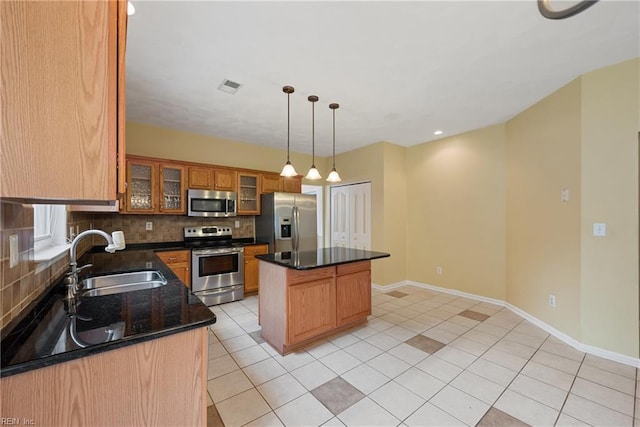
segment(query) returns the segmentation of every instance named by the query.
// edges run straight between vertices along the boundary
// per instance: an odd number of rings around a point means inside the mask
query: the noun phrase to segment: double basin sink
[[[163,275],[157,270],[144,270],[140,271],[110,274],[86,278],[80,282],[81,294],[86,297],[100,296],[114,294],[129,292],[140,290],[156,288],[166,285],[167,281]]]

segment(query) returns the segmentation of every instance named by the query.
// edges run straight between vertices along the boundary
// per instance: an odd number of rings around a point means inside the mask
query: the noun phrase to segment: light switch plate
[[[605,237],[607,232],[606,227],[606,223],[594,223],[593,226],[593,236],[600,237]]]
[[[17,266],[19,262],[19,234],[14,234],[10,236],[10,257],[9,268],[13,268]]]
[[[153,230],[153,223],[151,221],[147,221],[145,225],[145,227],[146,231],[150,231]]]

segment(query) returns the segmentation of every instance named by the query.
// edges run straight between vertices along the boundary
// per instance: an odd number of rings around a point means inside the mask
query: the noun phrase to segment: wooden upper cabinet
[[[277,192],[281,191],[281,187],[280,182],[281,178],[279,174],[262,173],[261,176],[261,187],[262,193],[270,193]]]
[[[255,173],[239,172],[238,176],[237,215],[260,215],[260,196],[259,175]]]
[[[186,212],[186,208],[185,195],[186,191],[185,178],[185,166],[166,163],[161,163],[159,169],[159,199],[159,211],[163,213],[172,213],[181,214]]]
[[[222,191],[237,191],[237,175],[236,171],[232,170],[218,169],[214,169],[214,189]]]
[[[127,160],[127,187],[122,206],[122,213],[139,213],[152,214],[156,213],[169,214],[184,214],[186,210],[186,169],[183,165],[156,161],[149,159],[130,156]]]
[[[205,167],[188,167],[188,188],[197,189],[204,189],[208,190],[213,188],[213,169]]]
[[[298,177],[281,177],[281,189],[280,191],[292,193],[302,193],[302,177],[296,176]]]
[[[92,2],[80,0],[59,2],[0,1],[0,52],[0,73],[4,82],[0,89],[3,128],[0,139],[3,154],[0,158],[0,197],[29,199],[38,198],[57,200],[94,201],[115,200],[124,190],[124,147],[125,123],[124,68],[127,17],[125,0]]]

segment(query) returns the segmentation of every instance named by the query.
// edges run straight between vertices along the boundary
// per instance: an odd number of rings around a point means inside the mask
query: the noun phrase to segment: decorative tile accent
[[[406,296],[409,294],[399,291],[392,291],[385,294],[396,298],[401,298]]]
[[[341,377],[338,377],[312,390],[311,393],[317,399],[335,415],[339,414],[360,400],[365,397],[365,395]]]
[[[248,334],[257,344],[261,344],[265,342],[266,341],[262,338],[261,330],[259,331],[252,332]]]
[[[470,310],[466,310],[458,314],[461,316],[466,317],[470,319],[482,322],[490,317],[488,315],[474,311]]]
[[[478,423],[475,427],[501,427],[505,426],[516,427],[528,427],[530,424],[525,423],[518,419],[509,415],[492,406]]]
[[[425,352],[431,354],[435,353],[447,345],[428,337],[422,335],[418,335],[404,342],[405,343]]]

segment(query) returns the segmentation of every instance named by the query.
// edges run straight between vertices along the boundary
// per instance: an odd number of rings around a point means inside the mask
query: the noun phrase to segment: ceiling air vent
[[[224,92],[235,94],[240,87],[242,86],[241,84],[227,79],[223,79],[222,83],[218,86],[218,89]]]

